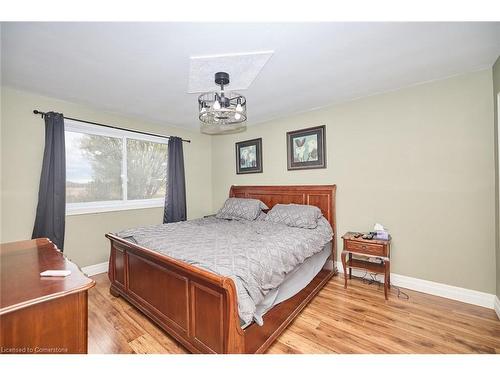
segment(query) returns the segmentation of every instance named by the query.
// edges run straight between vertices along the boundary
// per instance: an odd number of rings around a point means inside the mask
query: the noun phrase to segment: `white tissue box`
[[[379,230],[375,232],[377,233],[376,234],[375,239],[386,240],[390,239],[389,238],[389,233],[387,231],[383,230]]]

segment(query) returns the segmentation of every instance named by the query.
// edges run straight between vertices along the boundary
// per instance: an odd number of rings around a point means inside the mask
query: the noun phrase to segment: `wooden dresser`
[[[0,353],[6,354],[69,353],[87,353],[87,291],[96,283],[81,272],[77,266],[65,258],[52,242],[45,238],[9,243],[0,245],[0,272],[1,276],[0,295]],[[64,277],[41,277],[39,273],[49,269],[54,270],[71,270],[71,275]]]

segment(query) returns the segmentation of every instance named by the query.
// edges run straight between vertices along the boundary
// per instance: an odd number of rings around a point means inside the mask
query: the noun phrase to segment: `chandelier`
[[[220,91],[216,92],[209,92],[201,94],[198,98],[199,112],[199,119],[202,124],[202,132],[210,134],[217,134],[244,130],[245,126],[242,124],[247,120],[246,111],[246,98],[236,92],[224,91],[224,86],[228,85],[230,81],[228,72],[217,72],[215,75],[215,83],[220,87]]]

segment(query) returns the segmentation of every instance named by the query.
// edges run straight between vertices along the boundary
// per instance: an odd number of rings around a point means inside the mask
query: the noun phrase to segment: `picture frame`
[[[287,170],[300,170],[309,169],[326,168],[326,125],[319,126],[313,127],[287,132]]]
[[[262,138],[253,139],[239,142],[235,143],[236,159],[236,174],[263,173],[262,156]]]

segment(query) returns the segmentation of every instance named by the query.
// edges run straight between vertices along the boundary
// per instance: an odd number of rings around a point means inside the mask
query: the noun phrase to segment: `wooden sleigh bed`
[[[323,268],[308,285],[293,297],[273,307],[264,317],[264,325],[260,326],[254,323],[243,330],[240,326],[240,319],[238,313],[236,288],[232,279],[218,275],[132,243],[111,234],[105,234],[111,242],[111,249],[109,266],[110,292],[115,297],[121,296],[144,313],[175,339],[193,353],[263,353],[328,281],[335,273],[336,247],[337,238],[335,208],[336,185],[316,185],[312,186],[231,186],[229,197],[253,198],[261,200],[270,208],[279,203],[286,204],[290,203],[314,205],[320,208],[324,216],[331,224],[334,233],[331,258],[334,266]]]

